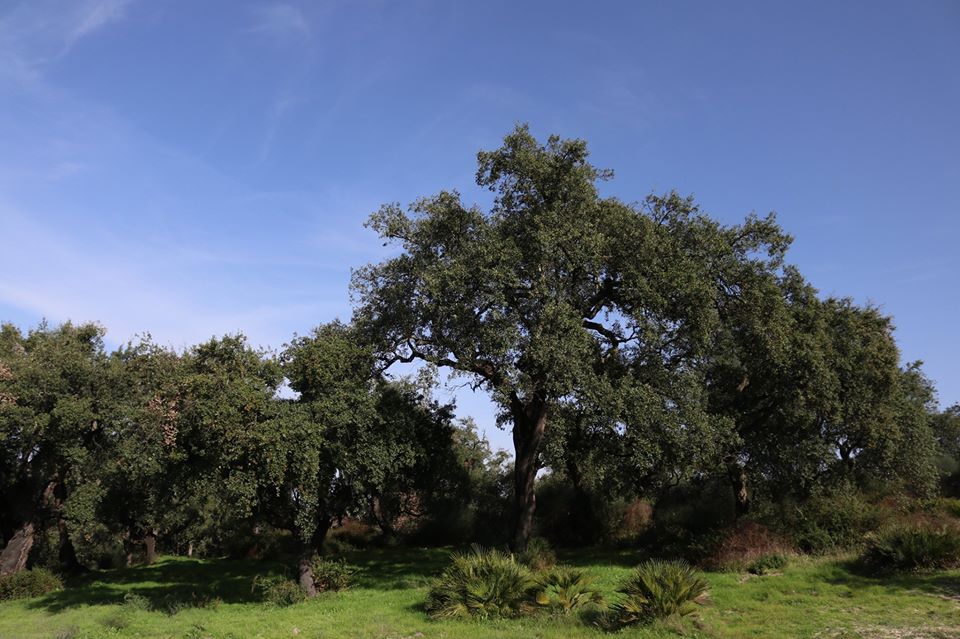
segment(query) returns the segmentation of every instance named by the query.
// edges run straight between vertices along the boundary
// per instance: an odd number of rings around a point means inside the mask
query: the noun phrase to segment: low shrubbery
[[[527,547],[523,552],[519,554],[518,559],[525,565],[535,571],[544,571],[553,568],[556,564],[557,559],[556,554],[549,542],[545,539],[540,537],[534,537],[528,542]]]
[[[754,561],[747,567],[747,571],[756,575],[764,575],[779,571],[783,569],[788,565],[789,561],[788,557],[783,554],[771,554],[761,556]]]
[[[682,561],[655,560],[644,561],[618,590],[625,597],[611,607],[616,621],[621,626],[682,617],[692,614],[705,601],[708,591],[707,584],[690,565]]]
[[[428,593],[427,610],[433,618],[491,618],[514,617],[531,612],[536,606],[535,600],[540,588],[531,570],[512,555],[495,550],[484,550],[476,546],[470,552],[452,555],[452,563],[432,585]]]
[[[315,556],[311,563],[315,586],[319,592],[334,591],[342,590],[348,587],[352,576],[355,572],[355,568],[347,564],[345,559],[332,559],[320,556]]]
[[[536,599],[537,603],[550,611],[562,614],[568,614],[574,611],[592,606],[602,605],[603,601],[602,593],[593,587],[594,578],[579,569],[563,566],[556,566],[539,577],[538,582],[541,590]]]
[[[919,525],[894,525],[867,536],[866,546],[861,556],[861,563],[866,569],[876,572],[901,572],[946,569],[960,566],[960,530],[951,526],[938,527]]]
[[[263,602],[278,606],[287,606],[305,601],[306,594],[302,587],[295,581],[281,575],[255,576],[251,589]]]
[[[798,549],[808,553],[821,554],[858,548],[862,543],[865,534],[878,528],[886,517],[893,515],[870,501],[864,494],[849,488],[841,488],[832,492],[814,496],[802,504],[786,504],[777,512],[769,513],[770,523],[789,536]]]
[[[0,601],[16,599],[37,597],[63,588],[63,583],[59,576],[43,568],[35,568],[0,577]]]
[[[755,563],[769,557],[785,555],[791,551],[790,544],[779,535],[774,533],[765,526],[753,520],[742,520],[732,527],[718,534],[706,550],[706,555],[699,563],[708,570],[735,571],[741,572],[751,568]]]

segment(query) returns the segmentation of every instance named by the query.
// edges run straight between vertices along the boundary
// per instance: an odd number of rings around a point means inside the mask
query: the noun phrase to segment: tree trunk
[[[193,543],[191,540],[189,543],[188,541],[187,552],[187,557],[192,557],[193,555]]]
[[[384,511],[380,497],[375,495],[370,498],[371,511],[382,533],[385,538],[393,538],[396,534],[389,517]]]
[[[59,546],[58,555],[59,563],[62,571],[69,573],[76,573],[84,570],[77,557],[75,548],[70,538],[66,519],[61,516],[58,520]]]
[[[300,557],[298,563],[298,580],[307,597],[310,598],[317,596],[318,592],[312,568],[312,562],[314,555],[321,554],[323,549],[323,544],[328,530],[330,526],[330,520],[326,518],[321,522],[319,522],[310,543],[306,544]]]
[[[574,491],[574,509],[570,516],[569,524],[576,542],[580,544],[589,544],[595,541],[595,534],[596,528],[591,496],[584,487],[581,473],[575,459],[568,452],[565,462],[567,473]]]
[[[145,564],[151,564],[155,562],[157,558],[156,545],[156,532],[151,530],[151,531],[147,533],[144,539],[145,555]]]
[[[535,508],[535,482],[538,469],[538,453],[546,425],[547,408],[544,402],[535,399],[522,405],[516,400],[512,410],[514,423],[513,430],[513,437],[515,449],[515,465],[514,478],[515,500],[514,526],[511,542],[511,549],[518,553],[524,551],[532,534]]]
[[[734,507],[736,519],[749,513],[750,509],[750,498],[748,488],[748,480],[745,468],[740,464],[734,460],[730,460],[727,465],[727,469],[734,495]]]
[[[20,526],[8,542],[0,555],[0,576],[17,573],[25,569],[30,551],[34,543],[35,531],[33,522],[27,522]]]

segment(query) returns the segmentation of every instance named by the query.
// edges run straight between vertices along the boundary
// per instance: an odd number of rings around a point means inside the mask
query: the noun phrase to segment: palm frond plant
[[[428,594],[427,609],[433,618],[474,618],[483,619],[521,616],[534,610],[536,596],[540,588],[530,569],[517,561],[513,555],[496,550],[486,550],[476,545],[468,553],[452,553],[450,566],[432,584]]]
[[[695,612],[699,605],[703,604],[708,594],[708,585],[687,562],[652,559],[641,564],[618,590],[625,598],[613,605],[613,609],[619,624],[626,625],[687,616]]]
[[[602,593],[593,587],[594,577],[579,569],[565,566],[556,566],[538,579],[539,584],[542,589],[536,600],[539,605],[561,614],[568,614],[576,610],[592,606],[601,606],[603,602]]]

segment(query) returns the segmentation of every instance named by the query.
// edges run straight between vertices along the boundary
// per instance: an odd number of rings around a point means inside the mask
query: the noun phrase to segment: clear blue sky
[[[960,283],[960,4],[956,0],[884,2],[289,2],[106,0],[0,0],[0,318],[29,327],[41,318],[102,321],[114,345],[143,330],[176,347],[240,329],[261,345],[279,347],[294,333],[350,312],[347,285],[351,268],[382,257],[384,249],[361,224],[378,205],[457,187],[472,200],[475,151],[495,147],[516,121],[529,121],[535,133],[587,138],[597,164],[617,171],[606,192],[631,200],[673,188],[696,195],[708,213],[731,223],[751,211],[774,211],[796,239],[790,258],[822,292],[875,302],[895,318],[904,359],[924,359],[946,405],[960,400]],[[473,413],[498,445],[508,446],[508,437],[492,428],[492,411],[482,398],[461,393],[460,413]]]

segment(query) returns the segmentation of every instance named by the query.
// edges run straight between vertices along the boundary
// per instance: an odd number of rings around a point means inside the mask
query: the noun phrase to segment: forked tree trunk
[[[20,526],[8,542],[0,555],[0,576],[17,573],[25,569],[30,551],[33,545],[35,537],[34,522],[27,522]]]
[[[535,511],[535,482],[538,469],[538,453],[546,425],[547,407],[541,400],[533,400],[521,406],[517,405],[512,411],[514,420],[513,435],[515,450],[514,490],[515,494],[515,506],[511,549],[518,553],[525,550],[533,531],[533,519]]]

